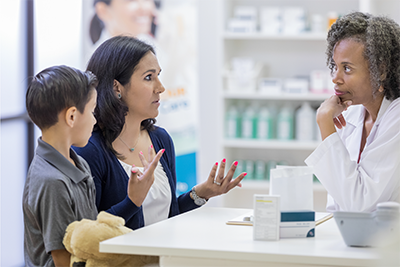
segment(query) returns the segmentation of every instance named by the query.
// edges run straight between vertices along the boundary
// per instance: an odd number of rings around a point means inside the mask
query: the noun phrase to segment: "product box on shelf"
[[[257,80],[262,68],[262,64],[249,57],[233,57],[230,62],[230,67],[225,68],[225,75],[227,82],[227,88],[229,92],[244,93],[254,93],[257,88]]]
[[[315,70],[310,72],[310,91],[317,94],[333,92],[334,87],[334,83],[332,82],[332,78],[330,72],[331,71],[323,70]]]
[[[259,93],[269,95],[278,95],[282,93],[282,79],[278,78],[260,78],[259,82],[259,86],[258,89]]]
[[[284,81],[284,91],[285,93],[296,94],[307,94],[309,90],[309,84],[308,79],[302,78],[289,78]]]
[[[260,29],[262,33],[267,34],[280,34],[282,25],[281,20],[281,8],[277,7],[262,7],[260,11]]]
[[[234,10],[234,17],[229,20],[228,25],[228,29],[230,32],[241,33],[252,33],[257,31],[257,10],[255,6],[236,6]]]

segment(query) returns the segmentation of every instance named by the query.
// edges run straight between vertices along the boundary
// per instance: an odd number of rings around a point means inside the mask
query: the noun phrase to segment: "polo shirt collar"
[[[49,163],[52,165],[65,175],[70,178],[73,182],[78,183],[90,177],[90,173],[86,169],[78,156],[73,149],[70,148],[70,155],[73,160],[77,166],[75,166],[69,161],[65,157],[49,144],[42,140],[41,136],[38,140],[38,146],[36,150],[36,153]]]

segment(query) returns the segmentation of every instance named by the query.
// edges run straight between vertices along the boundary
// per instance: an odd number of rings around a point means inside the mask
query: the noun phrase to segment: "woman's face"
[[[374,101],[374,91],[371,85],[369,68],[367,60],[363,57],[364,45],[351,39],[344,39],[337,43],[334,49],[332,60],[332,80],[335,85],[335,93],[342,101],[351,100],[353,105],[362,104],[365,106]]]
[[[112,0],[109,6],[103,3],[97,3],[101,5],[102,12],[98,12],[99,17],[105,24],[105,26],[112,36],[121,35],[119,34],[137,36],[140,34],[149,34],[151,31],[151,26],[153,18],[155,15],[156,8],[153,0]],[[98,11],[98,7],[95,8]]]
[[[140,61],[131,77],[130,82],[123,87],[123,91],[121,92],[123,100],[129,108],[129,112],[142,121],[150,118],[154,118],[158,116],[158,109],[160,105],[160,94],[166,90],[159,79],[159,75],[161,70],[156,57],[152,52],[148,52]]]

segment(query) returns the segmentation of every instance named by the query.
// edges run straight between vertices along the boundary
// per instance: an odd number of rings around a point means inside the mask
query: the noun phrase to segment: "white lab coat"
[[[366,141],[359,163],[357,163],[360,149],[365,113],[365,109],[363,105],[351,106],[343,114],[347,123],[346,127],[327,137],[305,161],[308,166],[313,167],[314,173],[328,192],[327,212],[340,211],[358,211],[369,212],[375,210],[377,203],[388,201],[399,201],[400,179],[400,97],[393,101],[383,100],[376,120]]]

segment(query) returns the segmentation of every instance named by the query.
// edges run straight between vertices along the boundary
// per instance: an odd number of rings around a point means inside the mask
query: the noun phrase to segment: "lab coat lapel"
[[[350,155],[350,159],[357,162],[359,154],[363,129],[362,125],[364,120],[365,114],[365,109],[362,105],[351,107],[358,110],[356,112],[350,113],[348,117],[345,116],[346,122],[345,133],[346,137],[345,138],[346,146],[348,149]]]

